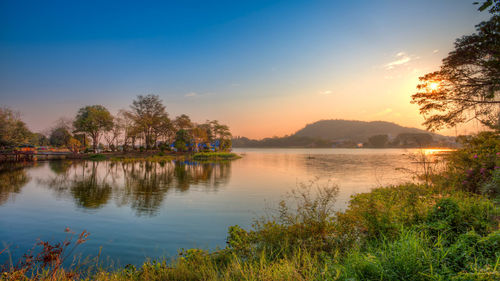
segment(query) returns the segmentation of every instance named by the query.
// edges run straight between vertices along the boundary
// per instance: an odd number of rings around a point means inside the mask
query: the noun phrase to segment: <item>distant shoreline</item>
[[[235,149],[243,148],[262,149],[354,149],[358,150],[367,149],[378,149],[376,150],[383,149],[447,149],[454,150],[458,148],[453,147],[438,147],[434,146],[424,147],[276,147],[268,146],[264,147],[246,146],[242,146],[240,147],[232,147]]]

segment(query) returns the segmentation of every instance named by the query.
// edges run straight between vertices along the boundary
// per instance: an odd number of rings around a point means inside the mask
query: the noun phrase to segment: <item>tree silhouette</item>
[[[412,97],[412,102],[420,105],[420,113],[424,115],[427,128],[433,130],[449,127],[475,119],[490,128],[500,129],[500,102],[499,98],[500,88],[500,17],[499,0],[491,0],[481,5],[480,10],[489,9],[492,16],[489,20],[476,25],[476,33],[462,37],[455,42],[455,49],[444,59],[440,70],[422,76],[417,87],[417,92]]]

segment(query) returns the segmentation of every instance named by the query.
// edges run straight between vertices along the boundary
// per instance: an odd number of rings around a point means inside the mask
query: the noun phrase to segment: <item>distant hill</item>
[[[233,147],[343,147],[347,148],[352,147],[370,147],[374,148],[393,147],[429,147],[434,146],[447,147],[454,146],[454,139],[416,128],[404,127],[394,123],[382,121],[374,121],[370,122],[346,120],[322,120],[308,125],[291,135],[283,137],[266,138],[261,140],[254,140],[243,137],[237,137],[233,139]]]
[[[349,140],[359,142],[365,142],[372,136],[385,134],[394,137],[402,133],[425,133],[430,134],[434,137],[441,135],[434,134],[427,131],[415,128],[404,127],[394,123],[383,121],[374,121],[368,122],[364,121],[342,120],[321,120],[307,125],[295,133],[294,136],[303,137],[319,138],[327,140]]]

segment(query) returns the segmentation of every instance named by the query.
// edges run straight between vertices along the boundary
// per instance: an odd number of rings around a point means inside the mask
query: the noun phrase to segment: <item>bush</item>
[[[358,194],[352,197],[348,209],[344,214],[340,214],[340,219],[344,221],[349,220],[355,225],[362,235],[370,239],[382,236],[393,237],[397,236],[402,227],[420,223],[425,220],[427,211],[435,200],[437,195],[425,185],[407,184],[402,185],[379,188],[373,190],[369,193]]]
[[[334,229],[334,206],[338,193],[338,187],[329,182],[324,185],[320,185],[316,181],[312,181],[306,184],[301,184],[289,193],[286,199],[280,202],[278,210],[269,217],[265,217],[257,220],[253,226],[254,230],[249,233],[250,241],[258,251],[268,250],[271,259],[280,258],[287,255],[293,255],[296,251],[325,252],[332,252],[337,248]]]
[[[492,171],[491,179],[488,181],[484,182],[480,189],[481,193],[493,198],[498,198],[500,195],[500,166],[495,166],[495,168],[493,172]]]
[[[463,148],[458,150],[451,154],[448,165],[448,171],[446,177],[450,185],[457,187],[465,191],[475,193],[487,193],[491,191],[489,184],[492,182],[495,171],[500,168],[500,132],[481,132],[477,136],[467,137],[462,137],[460,141],[463,145]],[[497,191],[498,186],[492,189]],[[499,194],[495,192],[493,195]]]
[[[489,233],[497,226],[496,218],[499,213],[499,208],[495,206],[492,202],[483,198],[474,196],[470,197],[457,197],[442,198],[433,208],[430,212],[427,219],[426,228],[431,231],[434,235],[442,234],[446,235],[446,238],[451,242],[455,241],[457,236],[472,230],[482,235]]]

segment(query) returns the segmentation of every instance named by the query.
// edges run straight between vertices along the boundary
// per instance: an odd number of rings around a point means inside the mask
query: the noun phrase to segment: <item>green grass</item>
[[[84,159],[95,161],[99,161],[108,160],[118,162],[130,162],[145,161],[158,162],[176,160],[185,160],[189,159],[197,161],[205,161],[209,162],[214,161],[228,161],[238,159],[242,157],[234,153],[226,152],[205,152],[190,154],[191,153],[172,154],[168,154],[161,152],[151,154],[153,153],[131,153],[121,154],[117,153],[111,154],[91,154],[85,157]]]
[[[119,156],[114,156],[109,158],[110,161],[128,163],[141,161],[158,162],[169,161],[177,159],[181,157],[182,156],[168,155],[164,155],[156,154],[154,155],[148,155],[136,156],[130,157],[132,156],[126,156],[126,155],[121,157]]]
[[[212,160],[232,160],[237,159],[242,157],[234,153],[228,152],[199,152],[201,153],[196,153],[192,155],[192,159],[195,160],[203,161]]]
[[[101,154],[91,154],[86,158],[93,161],[99,161],[106,160],[109,158],[105,155]]]
[[[197,249],[183,251],[173,260],[151,260],[136,268],[131,266],[118,269],[96,269],[90,274],[83,274],[79,277],[94,280],[494,280],[500,276],[500,232],[498,228],[499,206],[493,201],[483,196],[460,192],[444,192],[440,189],[423,185],[406,184],[397,186],[378,188],[369,193],[359,194],[353,197],[347,210],[339,213],[328,207],[335,203],[336,186],[322,186],[319,194],[311,192],[311,187],[299,187],[288,200],[281,203],[275,216],[257,220],[252,229],[248,230],[235,226],[229,228],[226,248],[213,252]],[[58,275],[60,280],[66,280],[63,273]]]

